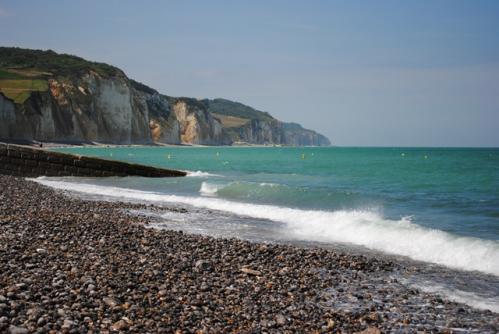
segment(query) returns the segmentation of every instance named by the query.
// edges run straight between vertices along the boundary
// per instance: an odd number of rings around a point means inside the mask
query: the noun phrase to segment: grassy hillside
[[[46,91],[48,88],[47,82],[44,80],[0,80],[0,91],[7,97],[11,99],[16,103],[22,104],[30,95],[32,91]]]
[[[0,69],[0,92],[4,94],[8,98],[12,100],[16,103],[22,104],[30,95],[34,91],[45,91],[49,88],[46,79],[40,78],[39,74],[34,72],[24,73],[21,71],[14,71],[7,69]]]
[[[22,79],[25,77],[15,72],[5,69],[0,69],[0,80],[9,80]]]
[[[123,75],[122,71],[115,67],[104,63],[92,62],[73,55],[63,54],[59,54],[51,50],[37,50],[17,48],[7,47],[0,47],[0,69],[12,69],[31,70],[40,73],[50,74],[64,76],[69,76],[80,75],[91,70],[103,76],[108,76]]]
[[[260,111],[245,105],[241,103],[219,98],[217,99],[209,100],[207,99],[202,101],[208,106],[208,111],[215,114],[247,119],[268,120],[272,120],[274,119],[269,113]]]
[[[92,70],[102,76],[111,76],[124,75],[122,71],[112,66],[107,64],[88,61],[76,56],[64,54],[59,54],[50,50],[46,51],[6,47],[0,47],[0,92],[17,103],[21,104],[27,100],[33,91],[46,91],[48,87],[47,79],[53,76],[78,77]]]

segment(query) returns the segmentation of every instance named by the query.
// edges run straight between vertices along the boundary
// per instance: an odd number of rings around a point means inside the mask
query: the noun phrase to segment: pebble
[[[203,271],[209,269],[210,265],[208,261],[204,260],[197,260],[194,266],[198,271]]]
[[[11,325],[10,327],[9,325],[9,333],[12,334],[26,334],[30,332],[26,329],[26,328],[18,326]]]
[[[62,326],[63,329],[69,329],[75,325],[76,324],[72,321],[68,319],[65,319]]]
[[[124,329],[128,328],[128,323],[124,320],[119,320],[112,325],[112,329],[116,331],[124,330]]]
[[[275,319],[276,323],[280,325],[284,325],[286,323],[286,319],[282,314],[278,314]]]
[[[243,268],[240,269],[240,271],[250,275],[260,276],[262,275],[260,271],[255,270],[248,268],[243,267]]]
[[[464,328],[470,332],[495,333],[499,330],[497,314],[479,310],[406,287],[390,277],[399,264],[384,260],[319,248],[302,248],[288,245],[260,244],[234,239],[222,239],[165,230],[155,230],[145,227],[153,218],[131,214],[130,210],[180,211],[184,209],[136,204],[88,201],[68,196],[24,179],[0,175],[0,329],[0,333],[52,333],[65,332],[76,333],[120,331],[134,333],[206,333],[210,332],[327,333],[335,332],[372,334],[396,332],[457,332],[455,328]]]

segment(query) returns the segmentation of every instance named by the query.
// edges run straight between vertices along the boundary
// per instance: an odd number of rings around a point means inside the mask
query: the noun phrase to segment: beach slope
[[[395,280],[380,279],[377,284],[367,278],[384,277],[398,265],[382,260],[343,254],[319,248],[307,249],[290,246],[252,243],[233,239],[220,239],[147,228],[149,218],[133,215],[126,209],[140,209],[143,205],[85,201],[74,198],[24,179],[0,175],[0,332],[18,333],[59,331],[68,332],[106,331],[153,332],[286,332],[355,332],[374,333],[396,331],[456,332],[473,330],[483,333],[498,331],[497,314],[487,311],[480,311],[405,287]]]

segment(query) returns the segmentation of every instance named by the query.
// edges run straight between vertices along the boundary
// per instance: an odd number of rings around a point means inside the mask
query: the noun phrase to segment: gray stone
[[[9,325],[9,333],[12,334],[26,334],[30,332],[25,328],[23,327],[19,327],[17,326],[11,325],[10,327]]]

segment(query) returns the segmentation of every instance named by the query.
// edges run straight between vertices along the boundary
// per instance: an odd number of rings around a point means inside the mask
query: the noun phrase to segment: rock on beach
[[[385,277],[399,265],[389,261],[317,248],[303,248],[286,245],[260,244],[234,239],[221,239],[172,231],[144,228],[151,218],[131,214],[126,210],[146,208],[140,204],[88,201],[72,197],[21,178],[0,175],[0,333],[80,333],[84,332],[177,333],[332,333],[441,332],[472,331],[492,334],[498,331],[497,313],[478,310],[409,288]],[[163,206],[157,210],[170,210]]]

